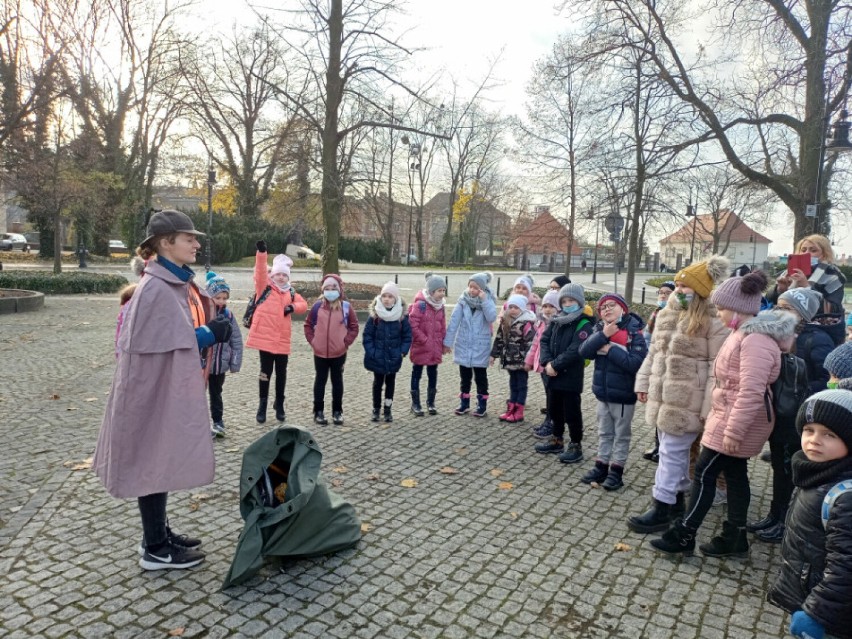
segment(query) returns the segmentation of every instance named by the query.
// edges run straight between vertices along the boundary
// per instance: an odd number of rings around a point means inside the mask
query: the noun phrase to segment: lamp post
[[[749,238],[749,242],[753,244],[753,251],[751,267],[752,271],[755,269],[756,255],[756,245],[757,243],[754,234],[750,234]]]
[[[208,272],[211,270],[212,239],[212,193],[213,185],[216,184],[216,172],[212,167],[212,163],[208,167],[207,188],[207,204],[208,220],[205,270]]]
[[[813,211],[814,223],[813,229],[814,233],[822,233],[823,218],[822,213],[822,185],[825,155],[827,149],[835,153],[852,151],[852,143],[849,138],[851,124],[848,120],[848,111],[844,108],[839,114],[833,125],[829,125],[830,119],[829,107],[827,102],[825,116],[823,120],[823,127],[820,137],[820,145],[818,166],[813,208],[808,207],[808,211]],[[826,145],[826,139],[830,135],[830,141]]]
[[[595,225],[596,231],[593,264],[593,270],[591,283],[597,283],[598,248],[599,242],[600,219],[596,216],[593,208],[587,212],[587,219],[595,221]]]
[[[691,216],[693,221],[692,228],[689,263],[692,264],[694,256],[694,251],[697,217],[697,202],[695,207],[691,202],[691,190],[690,188],[689,197],[689,202],[687,206],[687,211],[686,216],[689,217]]]
[[[411,196],[411,204],[409,212],[409,222],[407,246],[406,260],[405,261],[406,265],[410,264],[411,250],[411,243],[413,220],[413,214],[415,206],[414,181],[414,176],[416,172],[418,175],[421,167],[420,159],[421,160],[422,147],[421,143],[411,141],[408,136],[401,136],[401,141],[409,146],[409,161],[408,165],[409,177],[409,184]]]

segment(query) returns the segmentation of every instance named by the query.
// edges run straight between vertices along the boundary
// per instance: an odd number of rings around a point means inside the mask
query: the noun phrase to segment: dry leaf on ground
[[[490,471],[490,474],[494,477],[499,477],[503,475],[505,471],[499,468],[495,468]]]
[[[185,629],[184,627],[179,627],[173,629],[168,632],[169,636],[178,637],[183,636]]]
[[[418,484],[417,480],[412,478],[408,478],[401,481],[400,485],[407,488],[412,488],[417,486]]]
[[[86,398],[84,401],[88,402],[92,402],[97,401],[98,398],[94,397],[88,397],[90,398]]]
[[[75,471],[80,470],[89,470],[92,466],[93,459],[94,458],[90,457],[80,462],[74,461],[67,461],[63,463],[63,466],[70,469]]]
[[[75,407],[70,406],[66,408],[66,411],[75,411],[78,409]]]
[[[364,478],[370,481],[377,481],[380,479],[380,475],[377,473],[373,473],[368,475]]]
[[[332,486],[337,488],[342,487],[344,483],[342,479],[336,478],[335,478],[331,480],[331,484]]]
[[[199,501],[206,500],[210,498],[210,495],[205,493],[199,493],[191,495],[191,499]]]
[[[349,471],[349,469],[345,466],[341,465],[333,468],[333,472],[340,473],[345,473]]]
[[[465,456],[469,454],[469,449],[465,448],[458,448],[454,451],[457,455],[461,456]]]
[[[439,469],[440,473],[449,475],[458,473],[458,470],[452,467],[448,466],[445,466]]]
[[[518,517],[518,513],[516,512],[510,512],[510,515],[512,519],[517,519]]]
[[[60,399],[60,396],[58,394],[53,394],[48,398],[52,400],[56,400]]]
[[[622,542],[617,542],[614,547],[616,551],[628,551],[633,550],[631,546]]]
[[[514,485],[510,482],[500,482],[497,487],[501,490],[512,490]]]
[[[360,529],[362,534],[370,531],[374,528],[372,524],[362,522],[361,525]]]

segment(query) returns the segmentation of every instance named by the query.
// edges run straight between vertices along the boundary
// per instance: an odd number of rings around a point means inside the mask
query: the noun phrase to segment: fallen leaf
[[[509,490],[513,489],[513,484],[510,482],[500,482],[497,487],[501,490]]]
[[[362,533],[365,533],[370,531],[374,528],[372,524],[362,522],[361,525],[360,529]]]
[[[200,502],[191,502],[189,505],[189,510],[194,512],[195,511],[199,510],[200,506]]]
[[[331,480],[331,486],[340,488],[339,487],[343,486],[344,483],[342,479],[339,478],[335,478]]]
[[[224,450],[227,453],[234,453],[239,451],[239,449],[237,448],[229,448]]]
[[[417,480],[412,478],[408,478],[401,481],[400,485],[407,488],[412,488],[417,486],[418,484]]]
[[[621,542],[617,542],[614,547],[616,551],[629,551],[633,548],[629,545]]]
[[[333,468],[333,472],[340,473],[345,473],[349,471],[349,469],[345,466],[338,466]]]
[[[169,636],[180,637],[178,636],[183,636],[185,629],[184,627],[180,627],[172,629],[168,632]]]
[[[53,400],[57,400],[61,398],[60,397],[58,394],[54,394],[50,396],[49,399]]]
[[[380,475],[376,473],[373,473],[366,476],[366,479],[370,481],[377,481],[380,479]]]
[[[439,469],[439,473],[450,475],[459,473],[458,472],[458,470],[452,467],[448,466],[445,466]]]
[[[191,495],[191,499],[199,501],[204,500],[210,499],[210,495],[205,493],[199,493]]]
[[[82,325],[86,326],[90,325],[90,322],[82,322]]]
[[[63,466],[70,469],[75,471],[80,470],[89,470],[92,466],[93,459],[94,458],[90,457],[80,462],[76,461],[68,461],[63,463]]]
[[[83,401],[89,402],[92,402],[97,401],[98,398],[94,397],[89,397],[91,398],[87,398]]]
[[[490,474],[494,477],[499,477],[503,475],[505,471],[499,468],[495,468],[490,471]]]
[[[517,519],[518,517],[518,513],[516,512],[510,512],[510,515],[512,519]]]
[[[454,452],[460,456],[465,456],[469,454],[469,449],[465,448],[459,448],[454,450]]]
[[[66,408],[66,411],[76,411],[77,409],[76,407],[70,406]]]

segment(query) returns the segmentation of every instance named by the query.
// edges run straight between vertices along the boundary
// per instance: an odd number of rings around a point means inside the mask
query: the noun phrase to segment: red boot
[[[514,411],[506,420],[507,422],[514,423],[519,423],[524,421],[524,415],[525,405],[517,403],[514,406]]]
[[[507,401],[507,409],[504,413],[499,415],[498,418],[501,421],[512,421],[511,418],[515,410],[516,404],[513,402]]]

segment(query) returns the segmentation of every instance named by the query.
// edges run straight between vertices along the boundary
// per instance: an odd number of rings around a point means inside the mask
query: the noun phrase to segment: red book
[[[787,273],[792,274],[796,268],[802,271],[807,278],[812,274],[811,259],[811,253],[803,253],[801,254],[789,254],[787,260]]]

